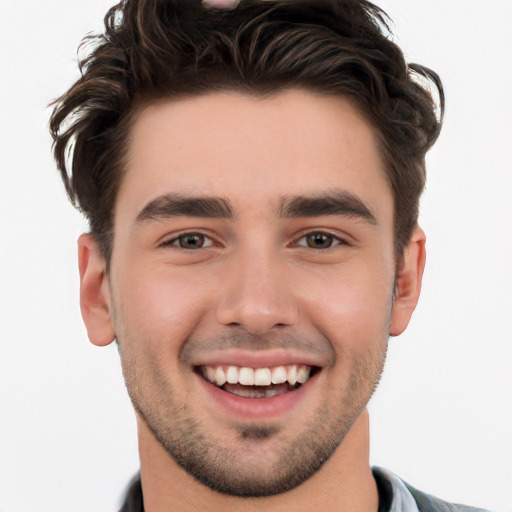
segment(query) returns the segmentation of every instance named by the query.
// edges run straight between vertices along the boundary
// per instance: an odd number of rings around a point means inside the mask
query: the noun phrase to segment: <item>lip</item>
[[[214,408],[216,415],[220,412],[227,415],[235,420],[265,420],[274,419],[285,415],[291,412],[305,402],[309,394],[313,391],[318,375],[314,375],[305,383],[295,390],[272,397],[268,398],[246,398],[227,392],[196,374],[200,386],[208,398],[207,402]]]
[[[284,366],[294,364],[321,368],[326,364],[314,356],[297,351],[286,349],[274,349],[270,351],[243,351],[236,349],[211,352],[203,356],[199,355],[191,364],[196,367],[201,366],[233,366],[257,368]]]

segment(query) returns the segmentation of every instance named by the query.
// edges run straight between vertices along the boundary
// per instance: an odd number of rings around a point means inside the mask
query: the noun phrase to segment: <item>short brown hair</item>
[[[132,116],[138,108],[153,100],[169,97],[183,97],[224,90],[234,90],[256,95],[265,95],[291,88],[300,88],[319,93],[348,96],[378,131],[380,148],[394,196],[395,212],[395,250],[399,258],[417,223],[419,199],[425,185],[425,154],[439,135],[444,107],[443,89],[437,75],[425,67],[406,63],[400,48],[391,40],[385,12],[366,0],[243,0],[234,11],[220,13],[206,10],[198,0],[124,0],[109,10],[105,18],[105,33],[85,40],[94,48],[80,63],[82,76],[56,103],[50,122],[55,157],[71,202],[85,214],[105,258],[109,263],[113,241],[113,212],[117,193],[123,174],[123,163]],[[439,100],[439,116],[430,90],[436,87]]]

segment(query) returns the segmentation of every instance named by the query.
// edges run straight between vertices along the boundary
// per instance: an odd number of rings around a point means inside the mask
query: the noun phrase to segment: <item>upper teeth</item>
[[[280,365],[282,366],[257,368],[233,366],[202,366],[201,371],[202,375],[211,382],[218,386],[222,386],[227,382],[231,384],[239,384],[249,386],[268,386],[272,384],[282,384],[286,382],[292,385],[299,383],[305,383],[308,379],[310,375],[311,367],[302,365]]]

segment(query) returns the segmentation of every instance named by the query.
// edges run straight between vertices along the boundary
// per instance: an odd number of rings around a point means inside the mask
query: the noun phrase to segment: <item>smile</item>
[[[310,379],[313,368],[305,365],[292,364],[272,367],[255,368],[234,366],[235,365],[199,366],[199,372],[203,378],[225,391],[244,398],[269,398],[295,390]]]

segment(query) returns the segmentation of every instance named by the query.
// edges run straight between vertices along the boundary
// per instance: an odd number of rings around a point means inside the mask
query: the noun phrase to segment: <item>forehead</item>
[[[344,189],[373,203],[393,202],[376,141],[376,132],[348,99],[337,96],[319,96],[307,91],[290,90],[263,98],[234,93],[221,92],[178,100],[162,100],[143,108],[134,121],[130,134],[126,172],[118,195],[117,212],[130,208],[139,212],[147,202],[163,194],[174,193],[186,195],[227,197],[237,210],[275,207],[279,198],[297,195],[312,195],[324,193],[327,189]]]

